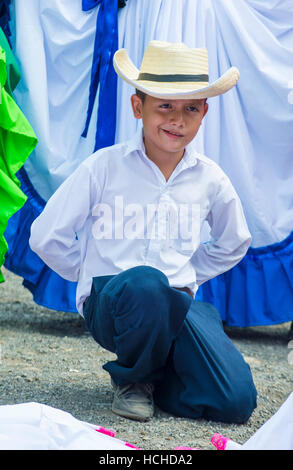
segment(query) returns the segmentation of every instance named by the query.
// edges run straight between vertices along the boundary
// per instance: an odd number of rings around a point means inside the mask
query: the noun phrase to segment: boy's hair
[[[146,94],[146,93],[143,92],[137,89],[135,89],[135,92],[137,96],[141,99],[141,100],[143,104],[147,95]],[[207,98],[205,98],[204,100],[206,103],[207,99]]]
[[[135,89],[135,92],[137,96],[141,99],[142,103],[144,103],[146,96],[147,95],[143,92],[137,89]]]

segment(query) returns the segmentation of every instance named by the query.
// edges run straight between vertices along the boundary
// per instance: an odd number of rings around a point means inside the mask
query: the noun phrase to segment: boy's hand
[[[178,290],[184,291],[185,292],[189,294],[192,298],[193,300],[194,296],[190,288],[186,287],[178,288],[180,287],[174,287]]]

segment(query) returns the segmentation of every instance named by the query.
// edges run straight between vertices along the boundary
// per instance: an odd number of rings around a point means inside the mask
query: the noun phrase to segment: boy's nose
[[[177,125],[183,125],[184,122],[183,111],[179,110],[174,110],[171,114],[170,118],[171,122]]]

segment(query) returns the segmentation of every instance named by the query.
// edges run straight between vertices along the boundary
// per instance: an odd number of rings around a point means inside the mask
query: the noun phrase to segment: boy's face
[[[133,112],[135,117],[143,120],[144,136],[146,151],[149,157],[159,158],[161,156],[167,158],[171,158],[182,157],[185,147],[197,134],[203,118],[208,110],[208,105],[204,99],[199,100],[189,99],[177,99],[179,100],[160,99],[147,95],[144,102],[136,95],[132,95],[131,100]]]

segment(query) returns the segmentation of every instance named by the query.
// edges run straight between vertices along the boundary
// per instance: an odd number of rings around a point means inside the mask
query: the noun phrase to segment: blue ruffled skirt
[[[219,276],[200,286],[196,298],[200,300],[210,302],[217,308],[227,325],[240,327],[278,324],[293,320],[293,231],[289,236],[281,242],[264,247],[250,248],[240,263],[231,270]]]

